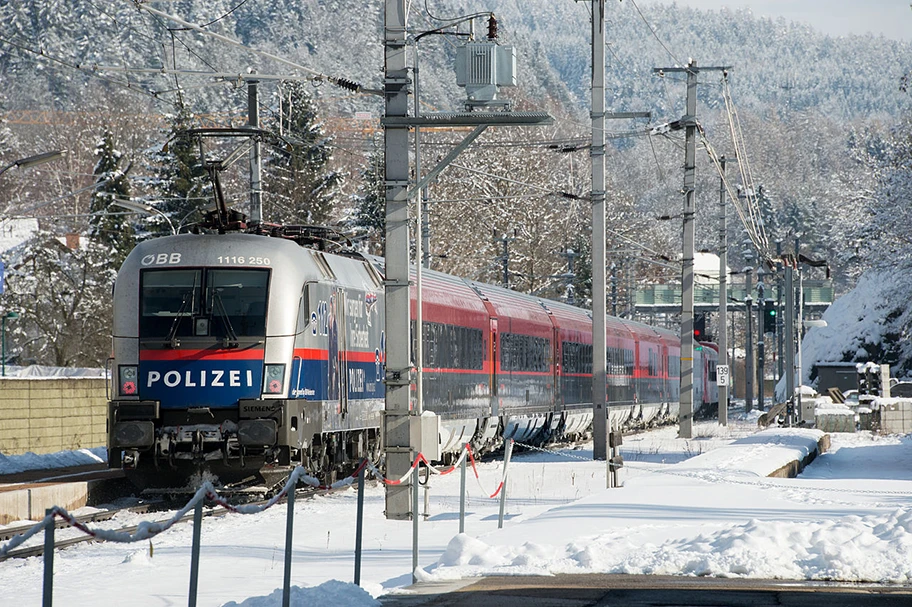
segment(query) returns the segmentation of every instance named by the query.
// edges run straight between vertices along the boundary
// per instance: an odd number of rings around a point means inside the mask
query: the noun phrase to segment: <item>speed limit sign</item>
[[[729,386],[729,365],[716,365],[717,381],[717,385],[721,387],[722,386]]]

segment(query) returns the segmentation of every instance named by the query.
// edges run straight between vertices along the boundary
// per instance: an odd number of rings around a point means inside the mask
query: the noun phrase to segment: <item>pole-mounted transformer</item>
[[[516,56],[513,46],[501,46],[496,42],[497,32],[497,22],[495,16],[491,13],[488,24],[488,38],[484,40],[471,40],[457,50],[455,66],[457,85],[465,88],[468,97],[465,103],[466,109],[470,111],[477,108],[498,108],[509,111],[512,101],[497,99],[498,87],[505,86],[516,86]]]

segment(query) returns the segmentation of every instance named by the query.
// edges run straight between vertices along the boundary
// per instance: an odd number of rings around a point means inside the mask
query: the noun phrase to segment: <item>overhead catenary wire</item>
[[[174,42],[179,43],[186,51],[190,55],[197,58],[198,60],[211,69],[215,70],[215,67],[201,55],[182,40],[174,36],[174,31],[181,31],[174,28],[169,28],[163,20],[158,16],[151,13],[146,13],[150,18],[154,20],[164,29],[169,32],[172,42],[172,61],[176,63],[176,55],[174,51]],[[143,14],[140,8],[141,0],[133,0],[134,5],[139,13]],[[163,56],[167,56],[166,50]]]
[[[328,75],[304,66],[274,54],[250,47],[235,39],[207,30],[200,26],[189,22],[176,16],[155,9],[138,0],[134,0],[138,8],[172,21],[206,36],[211,37],[225,43],[245,50],[253,54],[261,56],[286,65],[310,74],[318,80],[323,80],[352,91],[383,95],[383,90],[366,88],[349,79]]]
[[[673,60],[679,65],[686,65],[686,62],[681,61],[668,47],[661,39],[656,32],[655,28],[649,22],[637,4],[635,0],[629,0],[642,20],[646,25],[652,35]]]
[[[754,222],[754,214],[746,206],[751,207],[750,203],[744,204],[741,197],[737,195],[722,169],[720,159],[714,148],[701,132],[701,142],[718,172],[729,198],[732,202],[750,240],[765,261],[771,259],[768,240],[762,230],[762,222]]]
[[[93,71],[91,67],[84,66],[80,63],[73,63],[69,61],[49,54],[43,49],[36,49],[32,47],[4,37],[0,37],[0,42],[45,59],[51,62],[59,64],[67,68],[76,70],[86,75],[96,78],[109,84],[148,96],[157,101],[161,101],[170,105],[176,109],[180,108],[179,104],[160,97],[155,91],[147,90],[136,84],[126,81],[126,82],[113,79],[102,76]]]
[[[742,129],[731,95],[727,77],[722,77],[723,98],[725,102],[728,116],[729,127],[736,156],[746,199],[747,211],[751,222],[752,236],[761,258],[768,261],[772,259],[772,253],[768,237],[762,217],[753,174],[751,170]]]
[[[201,25],[202,28],[208,27],[224,19],[246,4],[250,0],[241,0],[241,2],[233,7],[228,11],[219,17]]]

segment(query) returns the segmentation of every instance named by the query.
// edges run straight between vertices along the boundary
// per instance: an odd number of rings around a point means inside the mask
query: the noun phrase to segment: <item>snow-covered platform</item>
[[[670,467],[678,472],[687,471],[713,471],[721,473],[737,473],[749,476],[793,478],[820,454],[825,452],[829,447],[829,435],[817,429],[775,428],[761,431],[753,435],[735,440],[730,444],[696,456]]]

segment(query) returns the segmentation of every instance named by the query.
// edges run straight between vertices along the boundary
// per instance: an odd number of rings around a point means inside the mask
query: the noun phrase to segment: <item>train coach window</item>
[[[676,356],[669,355],[668,360],[668,377],[671,379],[678,379],[680,376],[680,358]]]
[[[587,344],[574,342],[562,342],[562,354],[563,372],[566,374],[592,374],[592,348],[591,344]]]
[[[457,369],[470,369],[479,370],[483,368],[483,334],[480,329],[430,322],[424,322],[423,327],[423,342],[424,366],[430,368]],[[413,350],[415,335],[415,321],[412,321]]]
[[[550,365],[550,342],[546,339],[527,335],[508,333],[500,333],[501,357],[501,368],[506,371],[519,371],[548,372]]]

